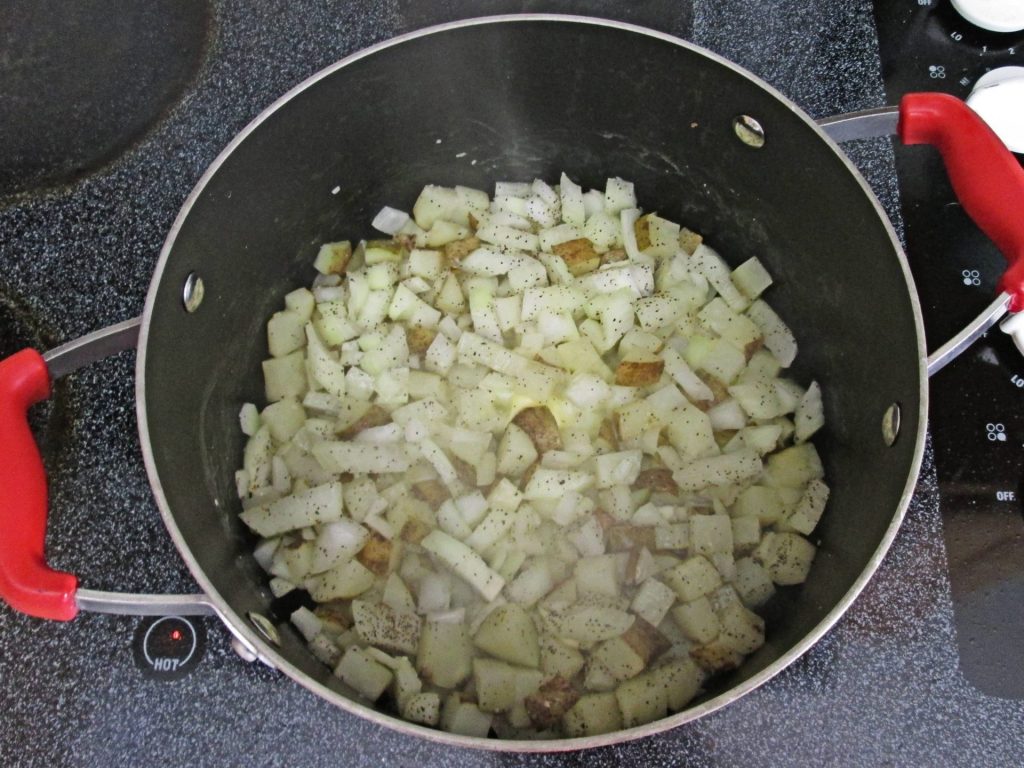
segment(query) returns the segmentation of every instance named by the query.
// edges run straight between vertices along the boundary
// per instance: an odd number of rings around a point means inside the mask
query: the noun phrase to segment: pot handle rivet
[[[193,313],[200,307],[205,295],[205,288],[202,278],[195,272],[191,272],[186,278],[183,289],[183,303],[187,312]]]
[[[733,128],[735,133],[739,140],[748,146],[756,149],[760,149],[764,146],[766,139],[764,130],[759,121],[748,115],[742,114],[733,119]]]
[[[231,648],[242,660],[251,663],[258,659],[258,654],[244,643],[237,638],[232,638],[231,643]]]
[[[279,633],[275,625],[266,617],[254,611],[250,611],[247,615],[250,621],[263,638],[275,646],[280,646],[281,642]]]
[[[899,403],[893,403],[886,410],[882,419],[882,432],[883,440],[888,447],[892,447],[895,443],[899,434],[901,423],[901,411]]]

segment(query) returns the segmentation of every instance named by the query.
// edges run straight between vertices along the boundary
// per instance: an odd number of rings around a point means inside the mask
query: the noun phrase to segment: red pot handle
[[[66,620],[74,618],[79,610],[76,602],[77,578],[73,575],[53,570],[46,563],[44,548],[48,509],[47,481],[41,457],[28,423],[27,414],[32,405],[48,398],[51,393],[51,375],[42,356],[33,350],[24,350],[0,362],[0,528],[0,598],[17,610],[40,618]]]
[[[1024,170],[1006,146],[977,114],[962,101],[950,95],[938,93],[910,93],[901,98],[898,135],[904,144],[932,144],[941,153],[955,192],[966,212],[997,246],[1008,261],[1009,267],[1000,280],[999,289],[1011,296],[1010,311],[1017,312],[1024,310]]]

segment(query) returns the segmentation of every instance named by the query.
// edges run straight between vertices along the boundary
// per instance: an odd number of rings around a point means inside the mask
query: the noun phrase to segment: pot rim
[[[207,168],[184,203],[164,242],[146,298],[139,338],[136,371],[136,408],[142,455],[156,503],[171,538],[196,581],[230,631],[258,653],[258,657],[316,695],[348,712],[403,734],[451,746],[503,752],[556,752],[588,749],[626,742],[664,732],[708,715],[761,686],[799,658],[836,624],[871,579],[895,538],[913,495],[923,459],[928,407],[928,385],[924,328],[919,298],[906,256],[886,212],[861,174],[841,149],[801,108],[761,78],[716,53],[672,35],[633,24],[594,17],[563,14],[528,13],[485,16],[439,24],[398,35],[358,51],[313,74],[273,102],[238,133]],[[148,355],[148,339],[158,288],[178,235],[195,202],[229,155],[259,126],[295,96],[348,65],[408,41],[456,29],[493,24],[524,22],[572,23],[611,28],[647,36],[703,55],[764,89],[804,121],[837,156],[871,202],[887,232],[905,280],[912,309],[918,346],[919,409],[914,451],[907,481],[891,522],[862,573],[834,607],[805,637],[759,673],[700,705],[644,725],[590,737],[543,740],[508,740],[462,736],[415,724],[380,712],[326,687],[296,667],[261,636],[243,616],[239,615],[216,589],[192,555],[168,503],[152,451],[147,416],[145,369]]]

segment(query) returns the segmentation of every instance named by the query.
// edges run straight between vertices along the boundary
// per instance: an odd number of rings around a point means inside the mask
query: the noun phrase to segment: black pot
[[[879,203],[847,158],[810,118],[765,83],[721,58],[664,34],[612,22],[562,17],[519,16],[461,22],[407,35],[356,54],[312,77],[276,102],[237,137],[204,175],[171,230],[154,276],[141,326],[137,373],[138,420],[148,475],[167,527],[210,603],[244,645],[306,687],[342,708],[407,733],[459,745],[511,750],[580,748],[640,737],[695,719],[754,689],[801,655],[835,623],[865,585],[890,545],[913,491],[922,456],[927,406],[927,378],[922,320],[906,259]],[[819,380],[825,395],[827,428],[817,441],[832,492],[826,515],[814,535],[821,545],[806,585],[781,590],[766,608],[767,642],[738,669],[719,678],[684,712],[639,728],[587,739],[540,742],[506,742],[460,737],[400,721],[355,701],[347,687],[313,656],[285,616],[274,616],[265,575],[252,558],[252,538],[239,519],[233,476],[243,447],[236,416],[242,403],[261,401],[265,322],[288,290],[311,281],[311,262],[320,243],[360,234],[383,204],[409,206],[425,183],[491,188],[494,181],[557,177],[564,170],[585,187],[601,186],[609,175],[634,180],[643,206],[699,231],[734,265],[756,254],[775,277],[771,303],[796,331],[801,350],[793,375],[800,381]],[[758,149],[738,139],[735,123],[742,115],[756,119],[766,139]],[[198,274],[206,294],[193,313],[186,309],[182,290]],[[882,421],[895,403],[902,417],[897,436]],[[269,616],[276,628],[254,626],[252,615]]]

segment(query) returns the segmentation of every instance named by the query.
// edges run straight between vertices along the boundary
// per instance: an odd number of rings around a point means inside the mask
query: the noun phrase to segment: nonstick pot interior
[[[315,78],[256,122],[203,180],[171,233],[149,297],[140,366],[140,420],[151,478],[169,527],[201,584],[229,609],[228,619],[245,631],[248,610],[270,615],[283,624],[279,663],[304,682],[344,693],[342,683],[312,657],[275,607],[251,554],[253,540],[238,520],[233,478],[243,447],[236,417],[242,402],[262,403],[260,361],[267,356],[264,325],[287,291],[312,281],[311,261],[321,242],[374,236],[368,224],[383,204],[409,210],[423,184],[468,185],[492,191],[495,180],[557,179],[563,170],[587,189],[617,175],[636,182],[641,205],[696,230],[734,266],[756,254],[776,278],[769,300],[795,331],[801,348],[792,376],[805,385],[814,377],[823,385],[828,427],[818,442],[833,491],[826,517],[814,535],[822,543],[807,585],[781,591],[769,608],[767,644],[735,672],[710,685],[705,701],[744,683],[824,629],[827,617],[858,586],[903,508],[921,452],[923,392],[919,322],[900,250],[867,187],[809,121],[757,81],[724,62],[664,36],[576,20],[522,19],[453,26],[379,48]],[[753,115],[763,127],[768,141],[758,150],[737,140],[732,123],[738,115]],[[193,315],[182,307],[182,285],[194,270],[205,282],[205,301]],[[891,448],[882,441],[881,416],[894,401],[902,405],[902,435]]]

